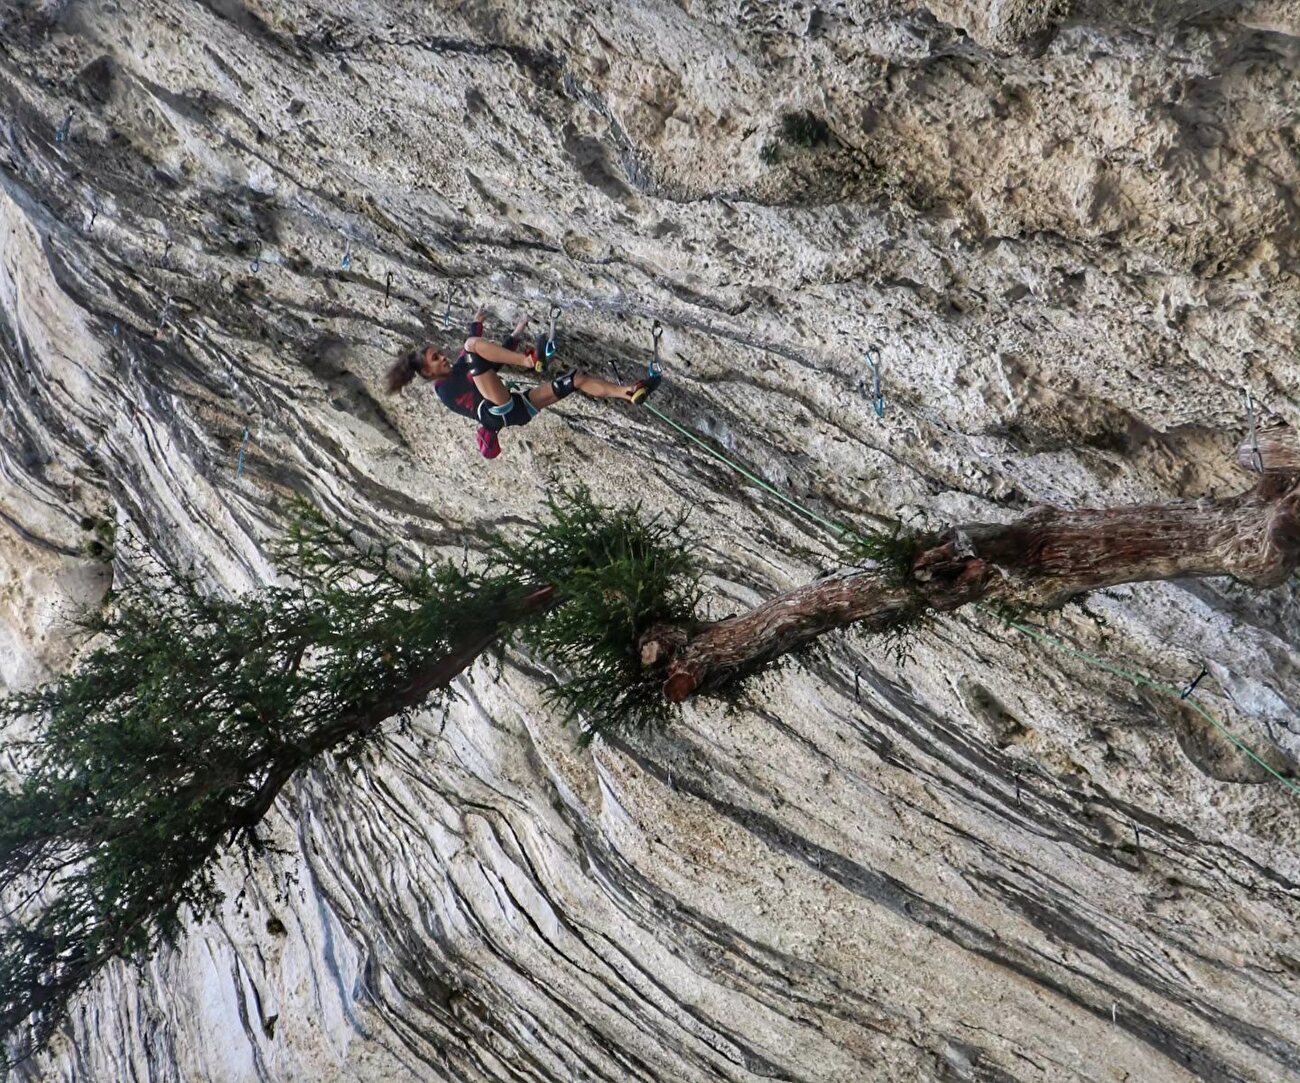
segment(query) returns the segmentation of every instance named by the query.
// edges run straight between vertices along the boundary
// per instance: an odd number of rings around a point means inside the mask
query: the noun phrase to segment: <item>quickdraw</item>
[[[452,304],[456,289],[456,283],[454,280],[448,284],[446,302],[443,319],[443,330],[448,331],[452,330]]]
[[[562,314],[562,308],[552,303],[548,316],[548,331],[544,349],[545,359],[548,360],[556,354],[555,336],[556,324]]]
[[[1256,470],[1260,473],[1264,474],[1264,466],[1262,456],[1258,445],[1256,420],[1253,395],[1248,387],[1243,387],[1250,437],[1250,452]]]
[[[237,468],[235,476],[236,481],[240,480],[244,466],[245,451],[251,432],[251,427],[246,425],[244,429],[238,456]]]
[[[870,370],[872,382],[872,403],[874,412],[879,419],[884,417],[884,402],[881,385],[881,360],[879,352],[875,347],[869,347],[865,355],[865,362]]]
[[[663,327],[659,320],[655,318],[651,330],[653,345],[653,359],[648,369],[648,376],[658,376],[662,374],[660,348],[660,343],[663,333]]]
[[[1191,682],[1180,694],[1180,700],[1186,700],[1209,673],[1208,669],[1202,664],[1199,673]]]

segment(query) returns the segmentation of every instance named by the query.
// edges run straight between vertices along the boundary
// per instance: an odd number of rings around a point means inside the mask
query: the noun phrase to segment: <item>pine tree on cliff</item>
[[[45,687],[0,702],[0,720],[11,734],[6,749],[21,775],[17,788],[0,787],[0,1070],[43,1046],[66,1017],[70,999],[113,959],[140,958],[179,932],[187,915],[202,918],[221,900],[214,882],[219,857],[233,846],[258,847],[256,829],[289,778],[326,752],[342,757],[360,750],[384,722],[424,702],[445,700],[451,680],[507,634],[540,616],[567,597],[533,574],[543,562],[574,590],[602,593],[588,566],[606,567],[606,582],[632,568],[638,577],[622,604],[665,618],[684,615],[695,599],[664,605],[674,594],[653,569],[670,578],[685,559],[671,552],[672,525],[643,522],[634,512],[602,513],[584,497],[556,504],[556,521],[532,531],[517,548],[503,542],[493,553],[494,572],[479,574],[453,564],[401,566],[394,551],[366,552],[316,517],[301,518],[282,550],[283,583],[233,600],[205,591],[195,580],[161,573],[112,598],[83,622],[92,642],[73,672]],[[597,660],[588,680],[607,680]]]
[[[325,753],[347,754],[375,735],[382,721],[446,693],[448,682],[483,652],[512,636],[569,675],[552,693],[567,716],[580,717],[584,735],[665,722],[674,704],[702,691],[730,696],[750,678],[832,629],[852,625],[897,637],[925,617],[978,601],[1021,609],[1050,609],[1097,588],[1147,580],[1226,575],[1259,589],[1283,583],[1300,561],[1300,443],[1280,425],[1238,450],[1238,462],[1261,475],[1258,485],[1231,498],[1093,510],[1040,509],[1008,525],[963,525],[930,536],[855,534],[841,570],[724,621],[697,620],[699,570],[679,520],[647,519],[636,508],[609,511],[581,492],[552,501],[550,518],[516,543],[494,540],[490,573],[447,564],[400,569],[392,552],[368,553],[347,546],[317,519],[297,526],[287,547],[286,584],[235,600],[213,597],[188,580],[165,577],[115,598],[86,624],[98,640],[72,674],[3,705],[0,720],[36,727],[12,752],[23,776],[17,789],[0,794],[0,890],[9,923],[0,930],[0,1032],[11,1060],[43,1044],[66,1016],[69,1000],[112,959],[138,957],[178,932],[187,911],[202,917],[218,902],[214,877],[219,858],[230,846],[257,845],[256,827],[290,776]]]

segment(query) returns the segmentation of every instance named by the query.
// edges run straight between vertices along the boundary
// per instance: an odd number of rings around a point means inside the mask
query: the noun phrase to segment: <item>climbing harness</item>
[[[61,125],[56,128],[55,138],[57,144],[65,144],[68,140],[73,113],[73,109],[68,109],[65,117]]]
[[[559,305],[551,304],[548,316],[548,331],[545,343],[544,354],[544,359],[548,360],[555,355],[556,350],[555,339],[556,324],[563,311]]]
[[[1258,444],[1256,419],[1253,396],[1248,386],[1243,388],[1249,431],[1251,457],[1257,472],[1264,474],[1264,466],[1261,453]]]
[[[884,402],[881,385],[881,361],[879,351],[874,347],[869,347],[865,355],[865,362],[870,371],[873,387],[873,408],[877,418],[884,418]]]

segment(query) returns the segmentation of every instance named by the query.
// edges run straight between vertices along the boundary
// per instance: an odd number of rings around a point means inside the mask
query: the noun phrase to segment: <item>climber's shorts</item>
[[[479,421],[482,426],[494,432],[509,427],[527,425],[539,411],[522,392],[512,391],[510,403],[498,407],[485,399],[479,405],[477,412]]]

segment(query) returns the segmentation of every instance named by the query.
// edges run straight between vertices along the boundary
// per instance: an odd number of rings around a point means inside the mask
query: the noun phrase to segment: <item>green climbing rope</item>
[[[805,516],[829,529],[839,538],[857,533],[850,528],[834,522],[805,507],[751,472],[728,458],[713,448],[697,435],[665,415],[647,402],[644,407],[705,451],[772,495]]]
[[[1183,697],[1181,690],[1170,684],[1129,671],[1071,646],[1037,628],[1007,619],[988,607],[975,603],[974,608],[994,616],[1009,626],[1039,642],[1047,644],[1088,664],[1126,680],[1137,686],[1146,687],[1170,695],[1186,703],[1240,751],[1289,789],[1300,796],[1300,785],[1280,773],[1234,735],[1193,697]],[[782,492],[712,447],[697,435],[665,415],[647,402],[644,407],[706,452],[807,518],[827,528],[838,538],[854,535],[856,531],[823,517]]]
[[[1180,689],[1172,685],[1125,669],[1072,646],[1034,627],[1016,622],[979,603],[972,607],[996,618],[1009,626],[1039,642],[1045,643],[1070,656],[1128,681],[1137,687],[1145,687],[1168,694],[1188,704],[1194,711],[1211,724],[1240,751],[1289,789],[1300,795],[1300,785],[1280,773],[1234,735],[1196,700],[1190,696],[1184,698]]]

